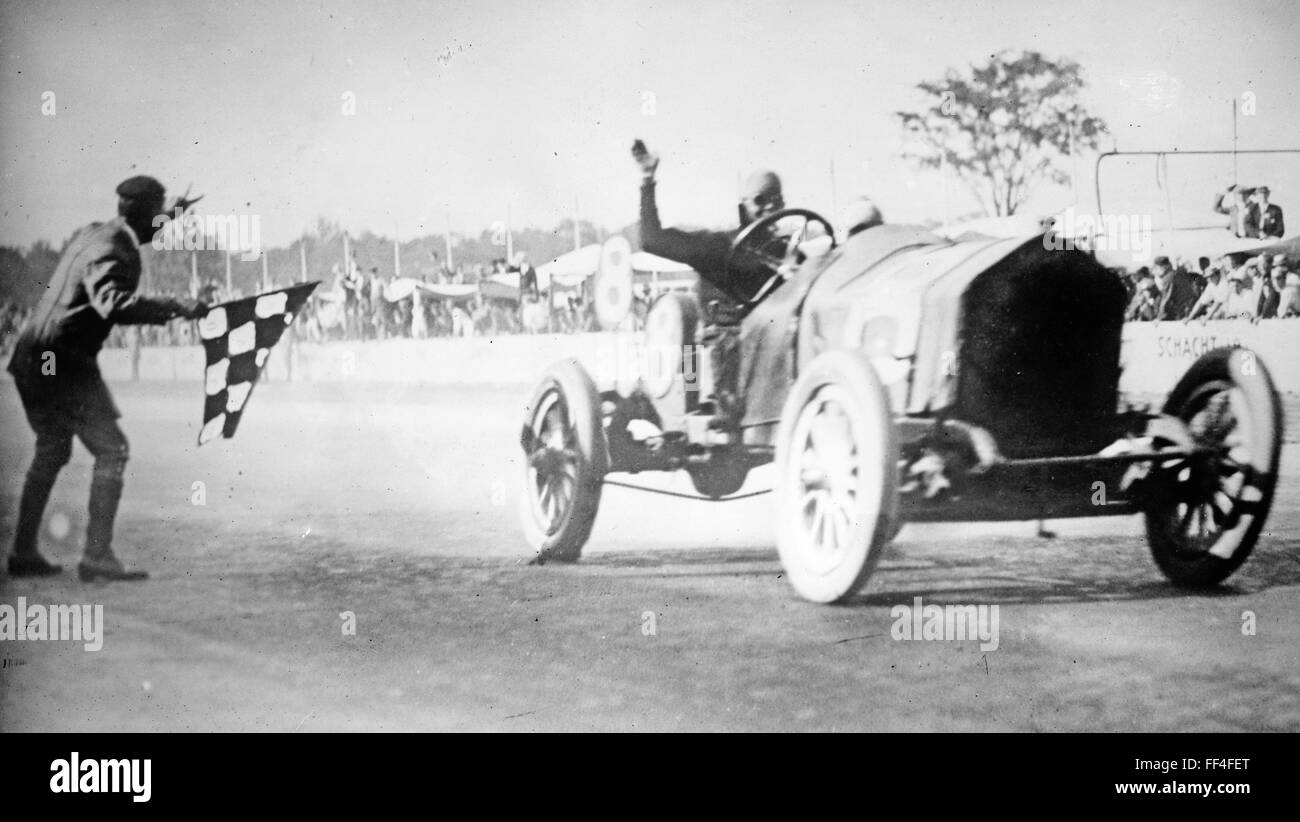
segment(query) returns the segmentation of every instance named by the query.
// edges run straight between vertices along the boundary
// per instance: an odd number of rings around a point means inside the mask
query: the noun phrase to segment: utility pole
[[[1233,141],[1233,184],[1238,185],[1238,108],[1236,98],[1230,98],[1230,103],[1232,107]]]
[[[452,236],[450,215],[448,210],[446,213],[446,230],[445,234],[446,254],[446,267],[450,273],[454,266],[452,251]]]
[[[575,194],[574,203],[573,223],[574,239],[574,251],[580,250],[581,245],[581,234],[579,216],[580,212],[579,199]]]
[[[506,260],[508,266],[513,256],[512,221],[511,206],[507,203],[506,212]]]
[[[949,180],[949,176],[947,170],[946,155],[941,152],[939,157],[940,165],[939,169],[940,179],[943,190],[943,225],[947,226],[951,224],[951,204]]]

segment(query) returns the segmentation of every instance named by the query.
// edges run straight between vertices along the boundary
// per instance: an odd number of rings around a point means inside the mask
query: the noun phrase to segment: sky
[[[637,136],[661,154],[659,202],[666,223],[719,226],[734,222],[738,178],[761,166],[781,172],[788,203],[832,213],[853,195],[872,196],[892,223],[959,215],[976,207],[958,184],[900,160],[901,132],[892,113],[923,102],[914,85],[1006,49],[1032,49],[1081,62],[1090,83],[1085,102],[1111,125],[1119,149],[1220,148],[1232,146],[1231,100],[1253,93],[1256,114],[1238,118],[1241,148],[1300,148],[1300,2],[1038,2],[962,0],[739,2],[735,0],[533,0],[529,2],[115,2],[5,1],[0,18],[0,244],[59,243],[81,224],[113,215],[115,184],[136,173],[153,174],[178,193],[189,183],[206,196],[200,211],[260,215],[264,243],[284,246],[325,216],[357,231],[407,238],[445,230],[476,233],[494,222],[550,227],[574,214],[613,229],[635,221],[637,177],[627,149]],[[1230,160],[1172,162],[1171,192],[1193,199],[1230,181]],[[1249,162],[1243,173],[1268,178],[1275,203],[1300,202],[1300,154]],[[1152,188],[1153,167],[1135,166],[1106,184],[1131,193]],[[1053,212],[1072,200],[1069,190],[1046,187],[1028,207]],[[1083,190],[1090,191],[1092,158],[1082,159]]]

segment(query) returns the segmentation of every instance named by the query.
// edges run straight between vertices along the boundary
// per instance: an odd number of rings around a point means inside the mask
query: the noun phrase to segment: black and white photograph
[[[1300,5],[1285,0],[995,0],[391,0],[104,0],[16,0],[0,8],[0,733],[641,732],[1255,733],[1300,731]],[[1148,745],[1108,793],[1250,794],[1251,769],[1226,748],[1185,760]],[[116,772],[69,744],[47,775],[49,793],[121,792],[150,801],[149,770]]]

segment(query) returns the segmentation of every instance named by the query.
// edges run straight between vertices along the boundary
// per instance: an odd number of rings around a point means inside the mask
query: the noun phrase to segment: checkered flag
[[[246,405],[270,352],[319,283],[311,282],[215,306],[198,322],[199,332],[205,351],[205,400],[203,424],[198,437],[198,444],[202,445],[220,435],[230,439],[234,434]]]

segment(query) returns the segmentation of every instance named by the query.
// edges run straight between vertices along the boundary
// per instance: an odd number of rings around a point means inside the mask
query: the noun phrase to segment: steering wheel
[[[803,261],[804,255],[800,248],[803,244],[818,235],[810,235],[809,228],[812,223],[820,224],[833,249],[836,245],[833,227],[825,218],[810,209],[790,208],[776,211],[755,221],[742,230],[733,242],[725,263],[725,271],[728,281],[732,281],[744,272],[752,271],[755,262],[771,271],[774,277],[756,292],[755,301],[783,281],[787,274]],[[777,224],[787,221],[795,224],[794,230],[776,231]]]

